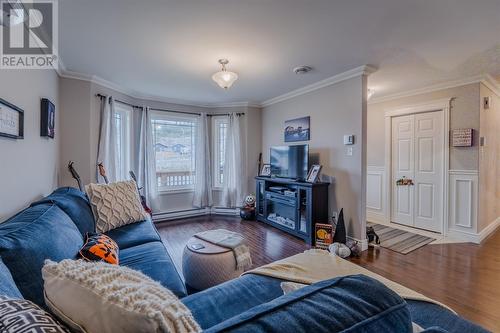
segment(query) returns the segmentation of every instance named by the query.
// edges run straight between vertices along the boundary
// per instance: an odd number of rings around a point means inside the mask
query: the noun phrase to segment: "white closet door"
[[[414,115],[409,115],[392,118],[392,188],[391,221],[406,225],[413,226],[414,222],[414,207],[413,190],[412,186],[396,186],[396,181],[404,177],[411,179],[414,174]]]
[[[412,115],[402,116],[392,118],[392,173],[391,221],[396,223],[442,233],[443,203],[443,165],[444,161],[443,144],[444,138],[442,133],[443,129],[444,116],[443,112],[429,112]],[[396,181],[404,177],[413,181],[413,185],[396,185]]]
[[[415,213],[414,226],[420,228],[437,232],[442,232],[443,200],[443,155],[443,112],[429,112],[415,115],[415,174],[414,178],[415,198]]]

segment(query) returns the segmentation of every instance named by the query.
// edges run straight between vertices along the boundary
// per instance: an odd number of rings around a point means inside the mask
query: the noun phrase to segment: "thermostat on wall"
[[[354,135],[344,135],[344,145],[353,145],[354,143]]]

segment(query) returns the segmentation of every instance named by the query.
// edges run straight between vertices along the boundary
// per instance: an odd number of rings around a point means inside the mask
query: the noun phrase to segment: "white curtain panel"
[[[114,125],[115,111],[115,103],[113,97],[102,98],[101,102],[100,123],[100,129],[97,160],[97,164],[102,163],[106,170],[107,177],[110,183],[117,181],[116,177],[119,173],[117,169],[118,165],[117,166],[115,150],[117,137],[116,129]],[[103,178],[99,174],[98,168],[96,164],[96,178],[98,182]]]
[[[193,200],[193,206],[199,208],[212,207],[212,183],[210,153],[210,143],[208,127],[208,118],[206,114],[201,114],[197,121],[197,127],[195,141],[195,188]]]
[[[159,210],[159,201],[157,188],[155,152],[153,142],[153,125],[151,119],[151,111],[149,107],[144,107],[140,113],[139,128],[137,133],[138,137],[136,148],[137,173],[136,176],[140,186],[143,187],[143,193],[146,199],[147,204],[154,212]]]
[[[246,185],[247,181],[246,176],[246,152],[244,142],[244,117],[232,113],[228,118],[228,125],[226,139],[225,163],[224,167],[223,180],[222,205],[225,207],[241,207],[246,193]]]

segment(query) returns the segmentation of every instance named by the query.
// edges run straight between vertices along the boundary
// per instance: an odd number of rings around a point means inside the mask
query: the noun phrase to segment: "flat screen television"
[[[289,146],[281,146],[271,147],[270,152],[271,176],[294,179],[301,181],[306,180],[309,164],[309,145],[291,145]]]

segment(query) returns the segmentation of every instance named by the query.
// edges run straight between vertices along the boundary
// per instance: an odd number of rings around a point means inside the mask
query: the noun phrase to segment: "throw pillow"
[[[108,236],[103,234],[87,234],[85,243],[79,252],[80,257],[88,261],[103,261],[112,264],[119,264],[119,249],[117,243]]]
[[[85,187],[96,223],[96,232],[103,233],[121,226],[145,220],[148,218],[148,215],[142,206],[135,181],[131,180],[107,184],[90,184]]]
[[[42,270],[44,281],[46,303],[53,313],[73,329],[88,332],[125,332],[180,332],[187,333],[202,331],[194,319],[189,309],[170,291],[143,274],[126,267],[99,262],[88,262],[81,260],[68,260],[57,263],[48,260]]]
[[[0,296],[0,331],[4,333],[31,332],[69,333],[70,332],[48,313],[30,301],[22,299],[12,299],[6,296]]]

